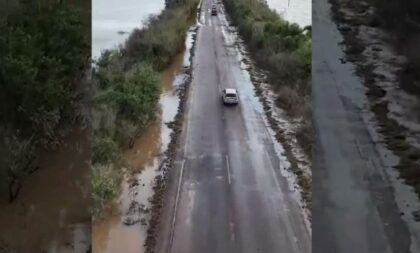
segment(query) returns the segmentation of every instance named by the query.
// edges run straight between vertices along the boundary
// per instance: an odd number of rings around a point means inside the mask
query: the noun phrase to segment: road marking
[[[228,181],[229,184],[231,184],[231,180],[230,169],[228,157],[228,155],[225,156],[225,157],[227,169]]]
[[[173,244],[175,225],[176,221],[177,211],[180,193],[180,189],[181,189],[183,173],[185,165],[186,160],[185,158],[182,162],[180,175],[178,185],[176,197],[175,202],[174,213],[171,228],[170,243],[168,248],[168,252],[171,252],[172,244]]]

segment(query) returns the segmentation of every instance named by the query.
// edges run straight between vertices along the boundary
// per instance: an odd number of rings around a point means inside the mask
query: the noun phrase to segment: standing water
[[[90,162],[90,131],[86,129],[75,129],[65,138],[56,150],[45,150],[40,153],[39,169],[26,179],[17,198],[13,203],[4,202],[4,199],[0,199],[0,252],[26,252],[65,253],[87,253],[90,246],[90,214],[89,210],[90,202],[90,180],[89,176]]]
[[[177,85],[183,81],[184,75],[179,73],[185,65],[185,55],[189,56],[188,53],[180,53],[162,74],[161,80],[160,111],[157,116],[157,120],[141,133],[131,149],[125,151],[122,155],[122,166],[121,171],[124,175],[121,185],[121,190],[119,198],[106,217],[93,223],[92,244],[93,252],[108,253],[122,252],[127,253],[139,253],[144,252],[144,246],[150,213],[150,204],[149,200],[154,194],[153,190],[154,180],[159,174],[158,168],[162,161],[164,152],[169,144],[171,131],[166,124],[174,120],[179,103],[177,91]],[[131,31],[135,28],[141,28],[148,16],[160,13],[165,6],[165,0],[152,1],[148,0],[126,0],[122,1],[112,0],[93,0],[92,15],[93,19],[92,42],[92,57],[97,60],[102,50],[113,48],[125,41]]]
[[[151,15],[157,14],[161,12],[165,6],[165,0],[92,0],[92,59],[97,59],[103,50],[110,49],[116,47],[127,39],[130,32],[135,28],[141,28],[145,20]]]
[[[177,85],[183,81],[183,75],[177,73],[182,69],[184,52],[175,57],[171,65],[162,73],[161,82],[161,89],[160,104],[161,110],[157,120],[142,133],[135,141],[133,147],[122,154],[124,176],[121,187],[121,192],[118,203],[114,208],[109,216],[97,222],[93,226],[93,253],[112,253],[116,252],[133,253],[139,253],[144,251],[143,247],[146,236],[149,214],[150,205],[149,200],[153,195],[153,186],[155,177],[160,173],[157,169],[162,161],[163,153],[169,144],[171,131],[166,124],[172,121],[176,115],[179,102],[177,91]],[[130,213],[130,208],[134,204],[142,210],[141,213]]]
[[[312,0],[266,0],[269,7],[273,9],[277,12],[286,20],[290,22],[295,23],[302,27],[308,26],[312,24]]]

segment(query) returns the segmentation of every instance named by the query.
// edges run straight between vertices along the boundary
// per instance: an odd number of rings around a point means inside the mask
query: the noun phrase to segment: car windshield
[[[231,93],[227,93],[226,96],[227,97],[235,98],[236,96],[236,94]]]

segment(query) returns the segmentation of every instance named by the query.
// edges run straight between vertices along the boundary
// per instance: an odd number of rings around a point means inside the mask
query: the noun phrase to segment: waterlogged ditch
[[[88,252],[90,245],[90,213],[88,209],[90,205],[90,179],[88,175],[90,159],[90,134],[88,129],[76,129],[65,137],[58,148],[54,151],[49,150],[41,151],[39,168],[25,181],[18,197],[13,203],[0,203],[0,252],[46,252],[81,253]]]
[[[161,75],[161,93],[159,101],[160,108],[157,119],[135,140],[132,148],[125,151],[122,155],[123,170],[124,175],[121,185],[121,191],[117,202],[112,206],[108,215],[93,224],[93,252],[109,253],[119,252],[136,253],[145,251],[144,247],[147,235],[151,227],[150,223],[154,223],[153,200],[156,196],[156,189],[161,181],[163,174],[162,166],[166,163],[168,155],[166,151],[171,142],[173,132],[171,123],[175,120],[180,103],[180,93],[188,79],[190,52],[192,46],[194,30],[190,29],[187,35],[185,50],[176,56],[170,65]]]

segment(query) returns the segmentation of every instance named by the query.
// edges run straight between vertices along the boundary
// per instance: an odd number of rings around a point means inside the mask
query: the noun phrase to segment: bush
[[[311,48],[310,27],[301,28],[296,24],[290,23],[282,19],[263,2],[250,0],[226,0],[225,5],[231,16],[233,21],[238,27],[257,63],[270,72],[270,79],[272,80],[276,90],[278,90],[278,86],[288,86],[298,92],[302,98],[307,97],[311,90],[309,81],[311,77]]]
[[[0,123],[10,125],[21,130],[27,135],[31,135],[35,132],[40,136],[51,131],[56,131],[61,124],[70,122],[70,118],[74,116],[74,104],[77,103],[78,81],[83,78],[87,66],[90,53],[90,45],[86,30],[87,25],[83,22],[85,13],[80,5],[47,1],[41,3],[29,1],[22,1],[7,15],[0,17],[0,31],[2,35],[0,39],[0,78],[1,88],[0,97],[2,104],[0,111]],[[58,122],[51,125],[50,114],[58,114]],[[44,127],[44,122],[49,125]]]
[[[127,64],[131,64],[137,62],[139,59],[150,64],[158,71],[162,71],[170,62],[174,56],[184,48],[185,34],[190,25],[190,21],[198,3],[198,0],[188,0],[179,5],[175,5],[170,8],[165,9],[159,16],[151,16],[143,29],[135,29],[130,35],[121,51],[123,58],[127,58]]]
[[[287,86],[281,86],[278,90],[277,92],[278,96],[276,101],[279,106],[283,108],[287,111],[289,115],[296,117],[296,116],[300,116],[302,115],[303,107],[304,103],[302,103],[302,100],[297,91]]]
[[[18,132],[14,132],[4,129],[0,129],[6,133],[7,133],[0,141],[0,148],[2,155],[0,162],[0,172],[3,176],[0,178],[1,194],[7,192],[9,202],[14,201],[18,196],[24,180],[38,167],[35,166],[37,157],[35,153],[36,149],[33,137],[29,138],[22,138]]]
[[[38,153],[46,148],[50,150],[58,144],[63,134],[83,117],[81,108],[84,107],[81,94],[86,91],[85,73],[89,66],[90,46],[90,12],[86,11],[88,6],[87,1],[78,0],[74,1],[49,1],[8,0],[10,1],[0,1],[0,128],[0,170],[1,180],[0,195],[9,190],[9,199],[14,201],[24,181],[38,166]]]
[[[117,172],[111,163],[107,165],[92,165],[92,184],[93,212],[93,218],[99,218],[103,210],[110,200],[112,200],[117,195],[119,187],[120,177],[121,177]]]
[[[244,39],[250,51],[258,66],[267,71],[269,82],[278,96],[276,103],[287,112],[289,116],[301,120],[301,125],[296,131],[296,137],[308,156],[311,157],[311,151],[313,136],[311,114],[306,111],[310,111],[311,83],[310,84],[312,59],[311,48],[311,27],[300,28],[297,24],[290,23],[284,20],[263,1],[247,0],[225,0],[225,6],[231,17],[233,22],[238,28],[239,32]]]
[[[312,123],[310,120],[312,119],[310,108],[310,104],[307,100],[304,106],[304,113],[310,115],[305,116],[303,121],[301,123],[296,130],[296,136],[297,140],[301,145],[306,154],[308,154],[311,159],[312,157],[313,150],[314,144],[314,131]]]
[[[106,164],[115,161],[116,157],[117,157],[118,147],[116,143],[110,138],[106,137],[102,138],[96,138],[93,147],[93,152],[92,163],[95,164]]]
[[[95,140],[93,173],[94,217],[98,218],[105,205],[116,195],[121,178],[115,158],[122,148],[130,146],[136,134],[154,120],[157,111],[160,92],[160,79],[159,74],[171,61],[173,57],[183,49],[186,32],[189,27],[189,21],[195,16],[198,0],[185,0],[181,1],[172,1],[160,15],[150,17],[144,28],[134,30],[121,48],[103,52],[98,62],[93,77],[98,92],[95,98],[94,119],[94,136]]]
[[[102,104],[109,104],[113,106],[117,109],[117,116],[124,118],[143,126],[153,118],[154,116],[159,96],[159,75],[148,66],[141,65],[135,67],[121,80],[115,83],[106,90],[99,93],[96,98],[97,103]]]
[[[122,147],[131,147],[131,145],[136,135],[139,131],[138,125],[135,124],[127,120],[121,120],[115,132],[114,138],[121,148]]]

